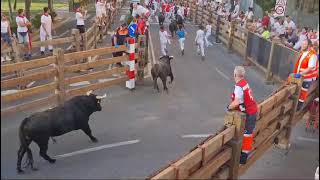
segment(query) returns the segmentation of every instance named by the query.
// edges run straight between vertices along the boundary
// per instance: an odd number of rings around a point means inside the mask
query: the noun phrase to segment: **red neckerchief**
[[[49,13],[44,13],[42,14],[48,17]]]
[[[17,15],[19,16],[17,17],[23,18],[26,16]]]

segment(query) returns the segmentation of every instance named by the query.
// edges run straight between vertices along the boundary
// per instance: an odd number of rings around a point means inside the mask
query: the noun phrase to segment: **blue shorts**
[[[255,127],[257,114],[255,113],[256,114],[248,115],[248,114],[246,115],[245,128],[244,134],[253,134],[253,131]]]
[[[18,42],[21,43],[29,43],[29,37],[28,32],[17,32],[18,38]]]
[[[11,47],[12,42],[10,37],[8,33],[1,33],[1,37],[5,43],[9,44]]]

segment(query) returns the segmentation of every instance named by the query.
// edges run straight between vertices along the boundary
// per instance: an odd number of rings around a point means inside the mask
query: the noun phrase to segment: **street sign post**
[[[287,2],[287,0],[276,0],[275,11],[275,15],[274,13],[275,17],[281,16],[284,16],[285,15],[285,11]]]

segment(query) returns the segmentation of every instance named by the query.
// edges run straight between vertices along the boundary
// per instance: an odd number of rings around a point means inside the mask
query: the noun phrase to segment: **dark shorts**
[[[80,33],[85,33],[85,26],[83,25],[77,25],[77,30],[78,28]]]
[[[8,33],[1,33],[1,37],[5,43],[9,44],[11,47],[11,42],[12,42],[10,37]]]

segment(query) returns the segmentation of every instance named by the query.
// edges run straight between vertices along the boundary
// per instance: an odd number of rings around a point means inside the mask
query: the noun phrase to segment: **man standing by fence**
[[[308,90],[313,83],[314,82],[315,82],[318,77],[318,68],[319,64],[316,51],[313,49],[312,42],[309,40],[304,40],[301,45],[301,53],[299,57],[296,62],[294,69],[294,73],[295,73],[297,77],[303,77],[303,81],[300,94],[299,97],[299,101],[298,103],[297,110],[300,110],[303,106],[304,102],[307,98],[308,94]],[[309,49],[307,48],[310,47]]]
[[[52,40],[52,29],[53,25],[52,23],[52,19],[49,13],[49,9],[48,7],[44,7],[43,9],[44,11],[43,15],[41,17],[40,35],[40,41]],[[45,46],[42,46],[40,47],[41,55],[43,55],[45,54]],[[48,45],[48,48],[51,53],[53,51],[53,47],[52,45]]]
[[[253,131],[255,127],[257,112],[258,109],[257,104],[254,98],[251,90],[246,80],[244,79],[245,71],[244,67],[240,66],[236,66],[234,70],[234,78],[235,82],[236,82],[234,91],[231,97],[232,101],[227,107],[227,111],[235,109],[240,111],[246,114],[245,130],[244,133],[241,152],[240,160],[240,164],[246,164],[247,159],[250,152],[252,151],[253,147]]]

